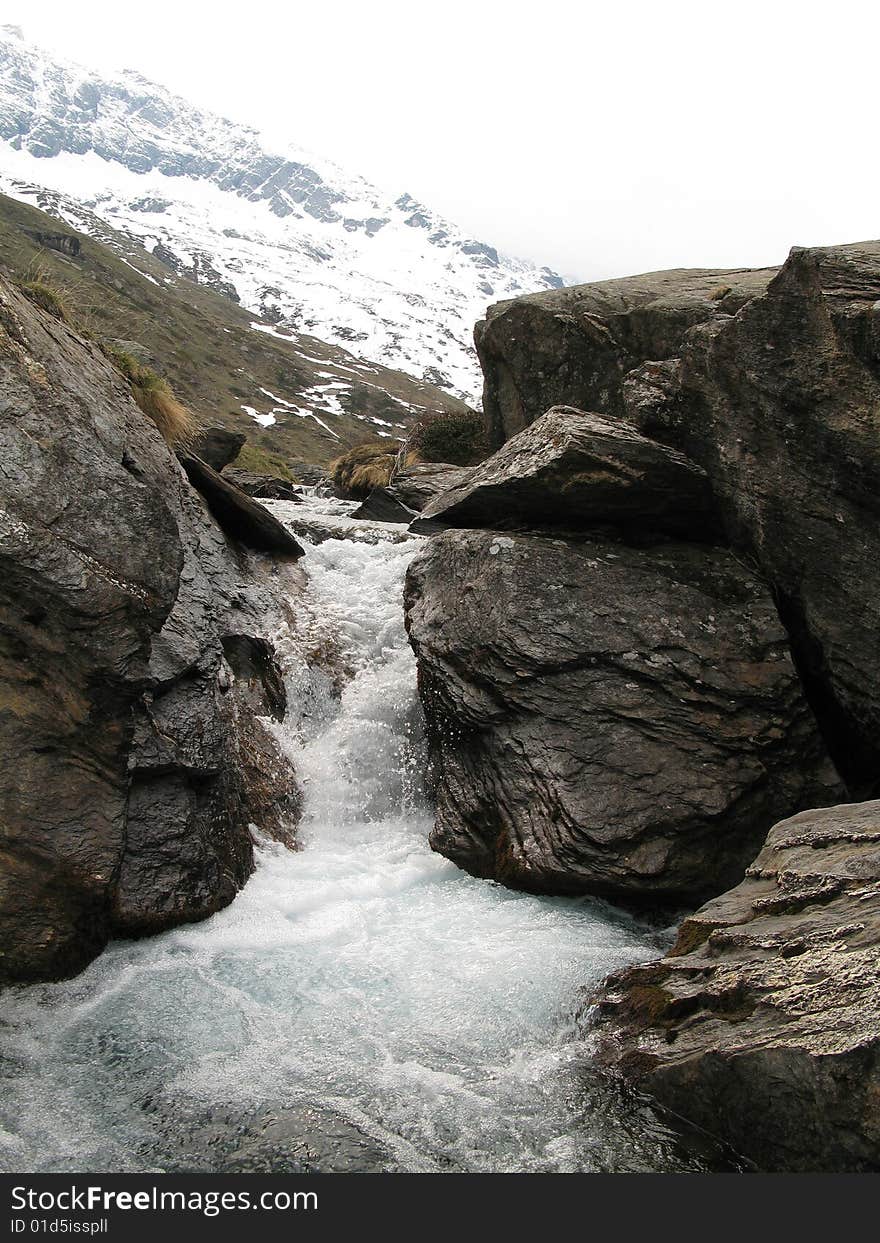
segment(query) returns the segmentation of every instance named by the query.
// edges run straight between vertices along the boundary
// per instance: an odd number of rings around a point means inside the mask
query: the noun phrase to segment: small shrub
[[[370,442],[354,447],[330,463],[328,468],[332,482],[338,490],[351,499],[362,500],[375,488],[387,486],[396,463],[400,447],[397,441]]]
[[[136,402],[140,408],[156,425],[165,440],[172,448],[189,444],[198,430],[198,422],[194,415],[175,397],[167,381],[126,352],[104,345],[104,352],[126,379]]]
[[[473,465],[484,459],[488,451],[486,428],[482,416],[474,410],[444,412],[423,417],[415,426],[407,441],[407,464],[419,461],[448,463],[463,466]]]

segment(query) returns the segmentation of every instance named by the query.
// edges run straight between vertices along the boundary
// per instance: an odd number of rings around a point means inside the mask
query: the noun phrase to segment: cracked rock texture
[[[391,491],[398,500],[409,508],[421,512],[429,502],[449,488],[455,487],[467,477],[470,468],[441,463],[417,463],[394,472]]]
[[[647,436],[681,450],[708,474],[727,543],[755,563],[777,602],[807,694],[851,797],[864,799],[880,793],[880,577],[880,241],[847,246],[794,250],[781,269],[750,272],[668,272],[539,294],[492,307],[476,336],[485,376],[485,407],[496,446],[559,402],[624,419]]]
[[[613,416],[623,414],[623,380],[639,363],[676,357],[687,332],[695,325],[729,317],[756,295],[762,293],[777,269],[674,270],[542,292],[492,305],[475,329],[475,341],[484,377],[483,404],[487,419],[491,447],[495,449],[554,405],[569,405]]]
[[[156,430],[132,401],[122,378],[96,348],[0,283],[0,752],[0,982],[57,977],[79,970],[116,933],[149,932],[205,916],[230,901],[253,867],[250,823],[289,840],[298,809],[295,776],[261,720],[279,710],[270,634],[285,622],[285,597],[301,590],[297,566],[249,552],[222,533]],[[263,662],[249,658],[249,643],[263,652]]]
[[[631,968],[607,980],[595,1009],[599,1056],[678,1114],[717,1135],[767,1170],[880,1170],[880,801],[809,810],[775,825],[742,883],[704,906],[682,924],[676,945],[661,962]]]
[[[831,801],[841,793],[789,656],[785,630],[761,581],[725,550],[672,542],[637,548],[598,535],[567,540],[536,535],[449,530],[433,538],[410,566],[406,589],[407,624],[418,662],[438,806],[431,845],[469,871],[524,889],[554,893],[601,893],[635,900],[700,898],[738,879],[774,819],[812,803]]]
[[[468,472],[461,483],[439,494],[423,509],[423,517],[456,527],[487,527],[560,526],[577,528],[608,524],[627,530],[644,529],[707,539],[718,531],[707,474],[682,454],[646,438],[618,420],[568,407],[554,407],[504,444],[494,455]]]

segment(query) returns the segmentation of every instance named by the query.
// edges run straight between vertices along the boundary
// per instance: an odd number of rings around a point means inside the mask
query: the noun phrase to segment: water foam
[[[308,708],[281,729],[307,793],[299,853],[263,843],[256,873],[233,905],[204,923],[135,943],[115,943],[75,981],[15,990],[5,998],[0,1168],[41,1170],[301,1168],[468,1170],[688,1169],[658,1120],[596,1079],[572,1018],[586,988],[614,969],[658,953],[647,932],[603,905],[582,900],[536,898],[471,878],[427,848],[430,817],[418,782],[424,759],[415,694],[415,668],[402,625],[401,580],[419,541],[385,542],[378,527],[375,543],[330,538],[307,549],[313,623],[335,639],[351,676],[337,698],[321,670],[290,667],[291,689]]]

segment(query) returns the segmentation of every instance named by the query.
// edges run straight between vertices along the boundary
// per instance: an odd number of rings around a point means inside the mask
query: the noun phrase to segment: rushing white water
[[[430,818],[419,789],[422,754],[413,660],[402,625],[401,580],[419,541],[373,543],[332,538],[308,548],[309,606],[317,633],[336,638],[349,678],[339,699],[326,672],[291,667],[292,693],[302,710],[283,730],[307,794],[299,853],[266,843],[256,873],[233,905],[206,922],[139,942],[118,942],[74,981],[10,991],[3,1000],[0,1168],[10,1170],[203,1169],[554,1170],[699,1168],[644,1106],[627,1100],[593,1073],[573,1019],[586,987],[620,966],[659,952],[648,932],[599,903],[530,897],[469,877],[427,848]]]

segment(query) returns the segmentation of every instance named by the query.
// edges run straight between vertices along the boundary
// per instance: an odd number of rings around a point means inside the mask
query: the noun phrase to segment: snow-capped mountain
[[[491,245],[471,239],[405,193],[393,201],[365,181],[292,148],[282,152],[266,151],[257,132],[201,110],[132,72],[106,77],[61,61],[25,43],[14,27],[0,32],[0,189],[13,197],[32,201],[82,231],[96,235],[102,222],[139,243],[166,266],[239,300],[268,331],[284,336],[303,333],[344,347],[362,358],[407,372],[475,402],[481,383],[471,340],[473,325],[490,302],[563,283],[553,271],[500,255]]]

